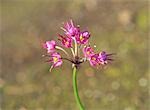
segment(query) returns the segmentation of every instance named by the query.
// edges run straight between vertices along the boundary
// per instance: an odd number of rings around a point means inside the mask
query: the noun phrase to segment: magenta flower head
[[[82,44],[87,44],[88,40],[90,37],[90,33],[87,31],[83,31],[85,32],[81,32],[79,36],[77,38],[77,43]]]
[[[59,35],[59,39],[64,47],[69,48],[73,47],[72,46],[72,39],[69,37],[65,37],[59,34],[58,37]]]
[[[100,52],[98,57],[100,64],[104,65],[108,63],[108,61],[109,61],[113,60],[109,57],[114,54],[108,54],[104,51],[103,51],[101,52]]]
[[[85,57],[85,58],[89,59],[93,54],[94,56],[94,50],[89,46],[85,46],[83,49],[83,53]]]
[[[51,53],[55,51],[56,44],[57,43],[53,40],[49,41],[46,41],[43,45],[43,47],[47,49],[47,53]]]
[[[91,66],[98,66],[99,64],[99,58],[98,60],[99,55],[98,54],[94,54],[90,56],[89,61]]]
[[[65,23],[64,25],[65,26],[60,29],[64,30],[65,34],[69,37],[74,37],[80,33],[80,31],[79,27],[75,26],[72,20],[70,20],[70,21]]]
[[[50,60],[48,60],[51,64],[52,62],[52,65],[50,69],[50,72],[52,68],[55,67],[61,66],[63,62],[62,61],[60,54],[56,52],[55,52],[51,54]]]
[[[87,61],[89,61],[89,62],[92,67],[103,66],[104,66],[110,62],[107,61],[112,61],[111,56],[114,54],[108,54],[104,51],[96,53],[95,54],[94,50],[88,43],[90,36],[90,32],[88,31],[81,31],[79,27],[74,25],[73,21],[71,19],[70,21],[65,23],[64,27],[62,28],[64,32],[64,35],[57,35],[59,36],[59,40],[61,43],[63,47],[56,45],[56,41],[52,40],[50,41],[46,41],[43,45],[44,48],[47,49],[47,54],[42,56],[46,56],[49,58],[48,62],[51,63],[50,72],[53,68],[61,66],[63,62],[63,60],[69,61],[69,63],[71,63],[73,70],[73,87],[76,100],[80,108],[80,110],[85,110],[83,105],[82,104],[78,93],[77,84],[77,77],[76,73],[79,66],[83,63]],[[57,49],[63,52],[62,54],[58,53]],[[69,49],[67,52],[66,49]],[[78,53],[81,52],[80,54]],[[83,51],[80,51],[81,50]]]

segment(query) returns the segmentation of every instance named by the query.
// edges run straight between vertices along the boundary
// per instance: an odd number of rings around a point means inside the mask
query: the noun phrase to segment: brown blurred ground
[[[86,28],[91,32],[92,36],[90,41],[92,45],[96,44],[96,51],[100,50],[104,50],[117,53],[114,62],[105,69],[97,69],[90,67],[88,63],[81,66],[78,74],[79,92],[82,100],[87,109],[88,110],[148,110],[149,101],[148,100],[148,25],[148,0],[73,0],[1,0],[1,33],[2,37],[0,42],[1,44],[1,60],[2,64],[0,81],[1,103],[2,110],[76,110],[78,109],[74,99],[72,87],[72,81],[71,66],[65,62],[61,68],[54,69],[52,73],[49,73],[49,65],[45,63],[43,58],[41,56],[44,52],[41,46],[41,42],[46,40],[57,39],[57,33],[61,31],[60,28],[63,22],[72,18],[77,23]]]

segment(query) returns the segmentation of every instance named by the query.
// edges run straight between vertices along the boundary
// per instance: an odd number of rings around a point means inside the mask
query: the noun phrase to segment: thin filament
[[[74,48],[70,48],[73,55],[73,57],[75,57],[75,53],[73,49]]]
[[[58,46],[56,46],[56,49],[58,49],[62,51],[69,57],[69,54],[62,48]]]
[[[78,48],[77,44],[76,39],[74,39],[75,47],[75,56],[79,55],[78,54]]]

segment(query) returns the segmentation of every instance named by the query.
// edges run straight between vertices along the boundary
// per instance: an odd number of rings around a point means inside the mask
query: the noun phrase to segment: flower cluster
[[[62,47],[57,44],[56,41],[53,40],[49,41],[45,41],[47,42],[43,43],[43,47],[47,50],[47,55],[45,55],[49,57],[48,63],[49,61],[52,65],[50,69],[50,70],[55,67],[61,66],[63,62],[63,60],[67,60],[71,62],[74,66],[78,66],[81,62],[82,63],[86,61],[89,61],[91,66],[105,65],[110,61],[112,60],[111,57],[112,54],[109,54],[104,51],[97,53],[95,53],[93,48],[89,45],[89,39],[91,35],[89,31],[87,30],[81,31],[80,27],[79,25],[75,25],[71,19],[69,22],[64,23],[64,26],[60,28],[64,31],[64,35],[58,34],[58,39],[61,43]],[[57,51],[58,50],[60,50],[64,52],[67,56],[67,59],[66,57],[62,57]],[[68,48],[71,50],[72,54],[70,57],[70,55],[63,47]],[[83,58],[79,56],[80,50],[82,50],[84,56]]]

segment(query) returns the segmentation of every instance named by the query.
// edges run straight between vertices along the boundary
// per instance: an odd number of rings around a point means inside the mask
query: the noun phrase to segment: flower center
[[[53,57],[54,64],[55,63],[59,60],[58,59],[57,57]]]
[[[67,45],[69,45],[69,42],[67,41],[64,43]]]
[[[84,40],[84,39],[82,35],[80,37],[81,42],[82,41]]]
[[[91,57],[93,58],[91,59],[95,61],[97,59],[95,57]]]
[[[87,55],[91,54],[90,53],[90,51],[87,51]]]

